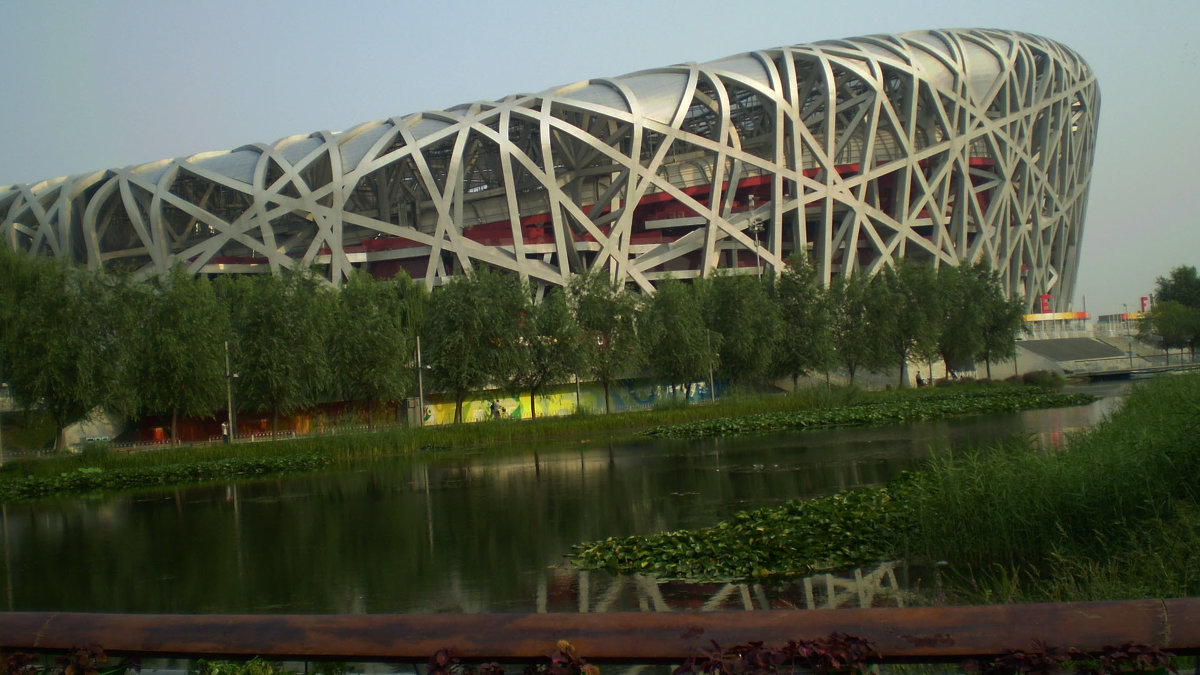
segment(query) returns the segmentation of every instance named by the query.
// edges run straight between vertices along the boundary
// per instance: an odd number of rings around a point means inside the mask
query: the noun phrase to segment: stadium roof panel
[[[434,286],[477,265],[505,268],[545,285],[561,284],[581,269],[598,269],[649,292],[663,276],[696,277],[724,268],[732,273],[779,272],[789,256],[807,255],[826,281],[840,275],[873,273],[903,257],[938,265],[986,260],[1000,271],[1010,294],[1032,298],[1051,293],[1055,310],[1065,309],[1073,289],[1094,149],[1099,97],[1095,76],[1078,54],[1046,38],[1002,30],[957,28],[855,38],[762,50],[698,64],[684,64],[577,82],[545,91],[366,123],[342,133],[316,132],[225,151],[0,188],[0,238],[13,248],[67,257],[98,270],[116,261],[150,277],[181,263],[194,273],[315,266],[334,285],[358,266],[381,276],[403,271]]]

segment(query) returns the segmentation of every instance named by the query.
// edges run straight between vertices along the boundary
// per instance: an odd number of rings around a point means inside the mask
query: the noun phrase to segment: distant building
[[[564,284],[574,272],[595,268],[647,291],[668,274],[686,279],[724,268],[743,273],[780,271],[790,256],[806,253],[824,278],[875,271],[901,257],[939,265],[986,260],[1000,271],[1007,291],[1065,312],[1075,283],[1095,141],[1099,96],[1096,79],[1084,60],[1063,45],[1037,36],[997,30],[939,30],[848,39],[750,52],[703,64],[686,64],[576,83],[541,92],[370,122],[341,133],[321,132],[223,151],[0,188],[0,237],[11,248],[68,258],[91,268],[132,267],[142,277],[158,275],[180,262],[197,274],[247,273],[310,265],[336,285],[356,266],[382,277],[403,271],[433,287],[466,268],[482,265],[511,270],[546,286]]]

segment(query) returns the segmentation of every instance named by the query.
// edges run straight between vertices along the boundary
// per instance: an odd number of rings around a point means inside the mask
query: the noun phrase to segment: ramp
[[[1111,345],[1094,338],[1058,338],[1056,339],[1030,340],[1020,341],[1020,346],[1038,355],[1058,362],[1119,357],[1126,356],[1125,352]]]

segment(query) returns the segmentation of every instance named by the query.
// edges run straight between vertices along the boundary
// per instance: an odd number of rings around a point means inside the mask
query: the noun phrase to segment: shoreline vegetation
[[[742,513],[708,528],[609,539],[575,546],[571,560],[577,567],[700,581],[773,578],[840,569],[877,561],[903,559],[940,570],[922,594],[925,602],[974,603],[1086,600],[1189,596],[1200,592],[1200,480],[1200,375],[1163,376],[1135,388],[1119,409],[1095,428],[1072,435],[1064,451],[1044,453],[1027,440],[960,453],[936,453],[925,470],[905,473],[884,487],[864,488]]]
[[[101,446],[90,446],[78,455],[11,461],[0,467],[0,503],[262,478],[309,473],[337,466],[354,466],[390,457],[422,452],[477,452],[500,445],[519,446],[542,443],[587,442],[598,438],[632,440],[640,436],[683,438],[714,434],[765,433],[904,422],[960,415],[1081,404],[1093,399],[1086,395],[1056,393],[1040,387],[1006,383],[974,383],[945,387],[867,392],[857,387],[818,387],[791,395],[738,397],[708,405],[666,405],[651,410],[608,415],[586,414],[526,421],[493,421],[422,428],[394,427],[374,431],[254,443],[173,447],[127,454]]]

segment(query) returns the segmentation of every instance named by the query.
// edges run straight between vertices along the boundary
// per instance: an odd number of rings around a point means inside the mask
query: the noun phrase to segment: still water
[[[0,603],[6,610],[36,610],[193,613],[514,612],[581,607],[588,582],[562,566],[572,544],[606,537],[709,525],[737,511],[886,481],[903,470],[918,468],[933,448],[962,449],[1031,435],[1048,448],[1062,443],[1064,433],[1094,424],[1120,400],[1110,396],[1088,406],[906,425],[731,439],[614,444],[573,442],[560,448],[466,456],[429,454],[312,476],[86,500],[2,506],[3,576]]]

